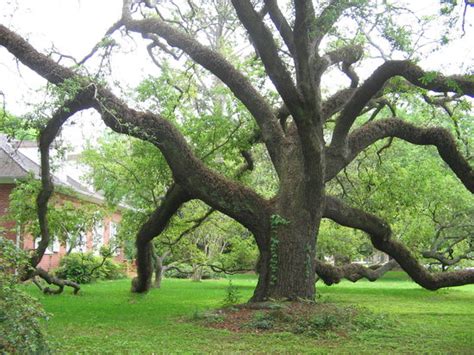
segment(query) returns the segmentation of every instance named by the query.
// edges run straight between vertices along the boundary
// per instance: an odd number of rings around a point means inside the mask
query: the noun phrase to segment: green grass
[[[348,338],[335,337],[320,339],[286,333],[259,334],[255,333],[234,333],[224,330],[209,329],[185,320],[200,312],[220,306],[226,294],[228,280],[215,280],[196,283],[187,280],[167,279],[163,281],[162,289],[152,291],[145,295],[134,295],[129,292],[130,280],[123,280],[97,283],[83,286],[79,296],[73,296],[68,292],[58,296],[45,296],[31,286],[27,290],[42,302],[46,310],[52,314],[46,328],[52,347],[60,353],[235,353],[329,353],[474,353],[474,285],[441,290],[434,292],[424,290],[406,278],[403,273],[391,272],[384,278],[374,283],[363,281],[354,284],[347,282],[328,287],[318,284],[319,299],[346,306],[351,305],[364,307],[375,313],[383,313],[393,320],[394,326],[384,329],[375,329],[353,334]],[[233,280],[244,300],[249,298],[255,285],[255,277],[239,274]]]

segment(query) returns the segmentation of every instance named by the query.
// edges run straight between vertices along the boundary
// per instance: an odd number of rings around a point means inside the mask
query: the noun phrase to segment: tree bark
[[[251,301],[263,301],[270,298],[277,299],[293,300],[308,299],[313,300],[315,296],[315,284],[314,263],[316,251],[316,242],[324,206],[324,176],[320,173],[323,169],[323,161],[315,159],[309,165],[305,159],[304,153],[298,137],[294,134],[292,144],[288,146],[284,161],[286,169],[282,171],[280,190],[275,202],[273,212],[270,218],[270,225],[263,238],[264,243],[258,244],[261,255],[258,267],[259,279],[257,287]]]

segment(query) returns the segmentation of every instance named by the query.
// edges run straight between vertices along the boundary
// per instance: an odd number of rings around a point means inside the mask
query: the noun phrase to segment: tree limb
[[[465,285],[474,283],[474,270],[461,270],[452,272],[438,273],[431,273],[422,266],[404,245],[397,241],[391,239],[392,232],[388,224],[377,216],[365,212],[359,209],[351,207],[345,204],[340,200],[331,196],[326,196],[326,206],[323,216],[332,220],[340,225],[361,230],[365,232],[369,235],[373,245],[378,249],[386,253],[396,260],[402,269],[417,283],[423,287],[430,290],[434,290],[445,287]]]
[[[344,277],[350,281],[355,282],[363,278],[365,278],[372,282],[383,276],[386,272],[391,270],[397,266],[397,262],[393,259],[386,263],[377,267],[376,270],[359,264],[353,263],[340,266],[334,266],[317,259],[315,261],[315,272],[323,281],[327,285],[338,284]]]
[[[343,150],[346,142],[346,137],[355,120],[367,104],[383,87],[387,80],[395,76],[402,76],[416,86],[429,90],[437,92],[461,92],[466,96],[474,97],[474,79],[470,75],[462,76],[457,75],[447,76],[436,73],[428,73],[422,70],[421,68],[409,61],[387,61],[375,70],[373,74],[359,87],[341,113],[337,121],[332,138],[331,145],[335,150]]]
[[[294,40],[293,31],[281,11],[278,5],[277,0],[265,0],[265,5],[267,8],[271,19],[277,29],[282,37],[291,54],[295,56]]]
[[[474,170],[460,152],[457,147],[455,139],[449,131],[440,127],[435,127],[421,128],[397,118],[390,118],[371,122],[355,130],[349,135],[348,140],[349,151],[347,159],[343,161],[337,158],[332,161],[337,163],[335,164],[328,163],[328,168],[327,179],[331,179],[336,174],[362,151],[372,144],[381,139],[388,137],[394,137],[399,138],[416,145],[435,145],[440,156],[448,165],[468,190],[474,193]]]
[[[265,25],[258,14],[254,9],[249,0],[233,0],[232,2],[235,9],[240,20],[245,27],[252,39],[253,44],[258,51],[267,72],[274,85],[288,108],[296,120],[299,118],[299,111],[301,100],[295,87],[291,76],[284,64],[279,57],[278,50],[272,35],[269,29]]]

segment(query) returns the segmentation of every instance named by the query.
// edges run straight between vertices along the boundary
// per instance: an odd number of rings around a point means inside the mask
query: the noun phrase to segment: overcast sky
[[[119,19],[122,0],[0,0],[0,21],[28,39],[37,49],[45,51],[54,45],[62,53],[71,55],[79,59],[83,58],[101,38],[110,25]],[[4,49],[0,47],[0,90],[5,94],[7,110],[18,115],[32,110],[30,104],[36,104],[44,101],[44,95],[39,90],[45,85],[45,81],[23,66],[17,66],[12,56]],[[463,39],[454,43],[449,47],[424,60],[423,65],[426,69],[440,68],[448,74],[464,69],[473,69],[474,55],[473,47],[474,37],[470,18],[474,17],[474,8],[468,10],[467,34]],[[138,41],[136,45],[130,39],[124,47],[128,53],[114,55],[114,78],[134,88],[148,73],[157,71],[147,58],[144,41]],[[91,122],[100,122],[97,116],[87,112],[80,120],[86,121],[86,136],[99,131],[100,124],[91,129]],[[428,11],[439,5],[439,0],[421,0],[411,3],[420,10]],[[67,132],[80,136],[77,129]]]

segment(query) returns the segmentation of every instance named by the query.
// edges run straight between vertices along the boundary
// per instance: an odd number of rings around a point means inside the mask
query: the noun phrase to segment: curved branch
[[[276,0],[265,0],[265,5],[267,8],[270,15],[272,21],[282,37],[288,49],[293,56],[295,55],[294,40],[293,32],[290,26],[286,20],[279,7]]]
[[[368,103],[383,87],[388,80],[395,76],[402,76],[416,86],[429,90],[437,92],[461,92],[466,96],[474,97],[474,78],[468,75],[464,76],[455,75],[451,76],[444,76],[441,74],[424,72],[421,68],[409,61],[387,61],[375,70],[373,74],[360,86],[345,107],[337,121],[331,142],[331,146],[335,149],[340,150],[345,147],[346,137],[355,120]]]
[[[173,184],[167,192],[161,204],[141,227],[136,237],[137,257],[137,277],[132,282],[132,291],[137,292],[145,292],[150,289],[153,270],[152,260],[154,256],[153,246],[150,242],[165,230],[171,218],[183,204],[193,199],[188,193],[177,184]],[[172,242],[163,244],[170,246],[177,244],[183,237],[201,226],[217,209],[211,207],[204,215],[194,221],[193,225],[184,231]],[[253,159],[248,151],[242,152],[245,162],[236,173],[236,177],[239,178],[248,170],[253,170]]]
[[[240,20],[248,32],[250,37],[262,60],[266,70],[269,76],[286,105],[293,115],[298,119],[298,114],[301,104],[301,100],[295,87],[291,76],[284,64],[279,57],[278,50],[271,32],[265,25],[259,15],[248,0],[233,0],[232,2],[235,9]]]
[[[474,193],[474,170],[460,152],[457,147],[455,139],[449,131],[440,127],[435,127],[421,128],[397,118],[390,118],[382,120],[371,122],[353,131],[348,138],[349,153],[347,160],[333,160],[341,163],[335,165],[328,169],[328,179],[333,177],[362,151],[372,144],[381,139],[388,137],[395,137],[417,145],[432,145],[436,147],[440,156],[448,165],[468,190]]]
[[[176,128],[173,124],[159,115],[148,112],[140,112],[130,108],[109,90],[97,84],[93,107],[100,113],[105,124],[117,133],[127,134],[154,144],[163,154],[172,171],[175,181],[189,193],[240,222],[252,231],[258,231],[263,227],[255,215],[266,214],[267,202],[256,193],[243,185],[230,180],[211,170],[200,160],[196,157],[185,138]],[[54,84],[60,84],[66,79],[84,80],[87,84],[88,79],[77,76],[72,70],[65,68],[38,52],[22,38],[0,24],[0,45],[4,46],[24,64]],[[283,132],[275,118],[271,125],[278,126],[279,132]],[[277,135],[271,138],[276,140],[282,136]]]
[[[169,45],[179,48],[187,54],[196,62],[208,70],[215,75],[226,84],[236,97],[241,101],[254,117],[261,130],[263,139],[267,146],[270,156],[278,171],[281,155],[281,144],[284,139],[283,132],[276,119],[271,108],[264,98],[259,94],[246,77],[233,66],[222,56],[218,53],[207,47],[202,45],[189,35],[176,29],[157,18],[149,18],[142,20],[132,20],[126,1],[124,1],[123,20],[125,26],[127,30],[140,33],[146,37],[151,33],[155,34],[167,41]]]
[[[399,264],[393,259],[383,265],[379,266],[375,269],[370,268],[356,263],[348,264],[339,267],[331,265],[315,258],[315,272],[323,281],[327,285],[338,284],[344,277],[353,283],[363,278],[365,278],[371,282],[375,281],[381,277],[387,272],[391,270]]]
[[[41,156],[41,181],[42,187],[38,194],[36,202],[37,206],[37,212],[41,235],[41,239],[34,253],[30,258],[30,262],[33,267],[36,267],[42,258],[50,240],[50,234],[47,215],[48,211],[48,202],[54,190],[54,186],[50,172],[50,146],[57,135],[60,129],[67,119],[77,112],[91,107],[96,89],[92,86],[88,86],[86,89],[82,90],[72,99],[64,103],[64,105],[54,113],[47,125],[41,130],[39,140],[39,148]]]
[[[179,185],[173,184],[167,192],[162,202],[150,216],[146,222],[141,227],[136,237],[137,259],[137,271],[138,277],[132,281],[132,291],[137,292],[143,292],[148,291],[151,285],[151,281],[153,270],[152,264],[153,248],[151,241],[167,227],[168,223],[171,218],[185,202],[189,201],[192,198]]]
[[[445,287],[466,285],[474,283],[474,270],[464,270],[434,274],[427,271],[416,259],[404,245],[397,241],[391,239],[392,232],[388,224],[377,216],[365,212],[359,209],[351,207],[345,204],[340,200],[331,196],[326,196],[326,204],[323,216],[332,220],[340,225],[357,229],[364,231],[370,236],[372,244],[378,249],[386,253],[396,260],[402,269],[417,283],[423,287],[430,290],[434,290]]]

